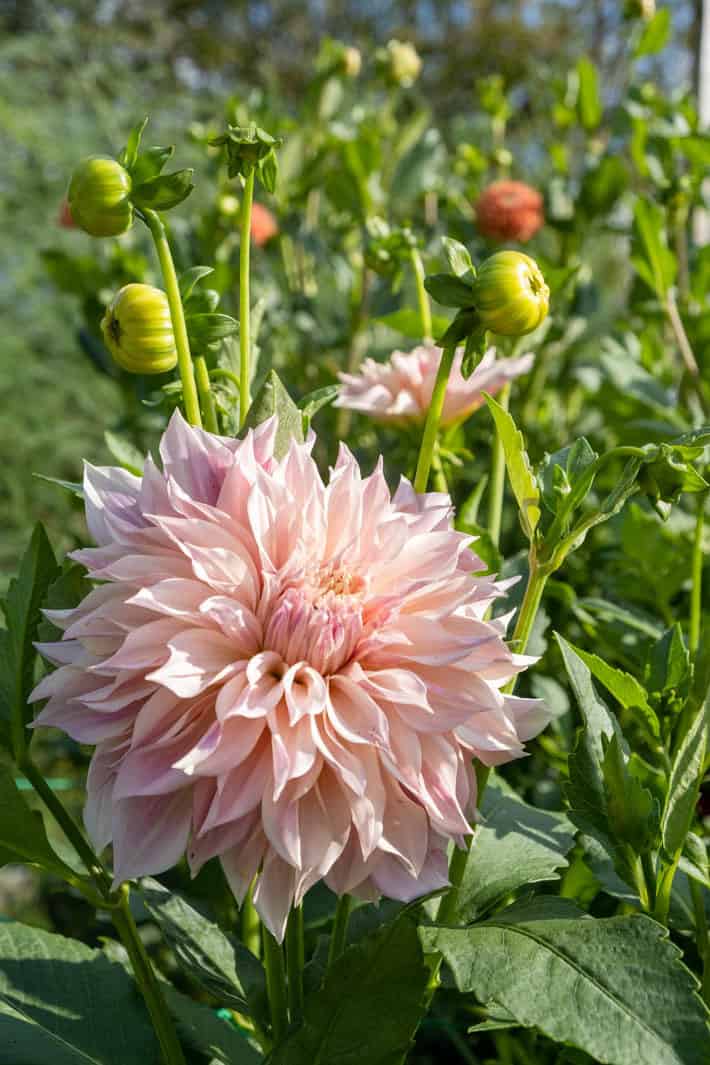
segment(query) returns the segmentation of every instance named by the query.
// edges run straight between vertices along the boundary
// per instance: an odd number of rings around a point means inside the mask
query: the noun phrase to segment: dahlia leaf
[[[214,273],[214,268],[212,267],[198,265],[190,268],[181,273],[179,280],[179,285],[181,297],[184,303],[188,301],[196,286],[204,278]]]
[[[122,467],[137,476],[142,476],[144,461],[144,456],[139,449],[126,438],[107,430],[104,433],[104,440],[113,458],[115,458]]]
[[[700,708],[683,739],[672,766],[662,821],[662,835],[664,851],[672,860],[682,849],[693,820],[704,766],[708,732],[708,710],[710,705],[707,700]]]
[[[583,56],[578,60],[577,71],[579,86],[577,104],[580,121],[585,130],[592,131],[597,128],[601,121],[603,114],[603,108],[599,88],[599,74],[596,66],[588,57]]]
[[[168,985],[162,985],[162,992],[173,1017],[180,1040],[186,1046],[205,1056],[210,1065],[258,1065],[264,1058],[247,1040],[245,1034],[230,1021],[222,1018],[210,1007],[191,998]]]
[[[535,1027],[554,1040],[575,1045],[606,1065],[704,1065],[707,1061],[707,1012],[697,993],[697,979],[681,964],[681,952],[668,940],[666,929],[642,914],[601,919],[589,918],[571,900],[543,897],[528,903],[518,903],[480,924],[465,929],[421,928],[423,949],[442,953],[461,992],[474,993],[481,1002],[495,1001],[512,1013],[521,1025]]]
[[[186,199],[195,187],[192,181],[194,170],[190,167],[165,175],[160,175],[135,186],[131,194],[131,200],[137,207],[155,210],[168,210],[178,205]]]
[[[660,299],[664,299],[675,279],[677,266],[675,257],[668,247],[665,232],[665,216],[663,208],[649,200],[637,199],[634,208],[634,219],[631,261],[639,274]]]
[[[540,518],[540,492],[531,468],[530,461],[526,451],[522,433],[518,430],[512,415],[496,402],[490,395],[483,393],[504,450],[505,460],[509,478],[519,509],[521,522],[528,539],[532,540]]]
[[[415,926],[409,918],[403,917],[347,949],[329,970],[319,991],[307,998],[303,1023],[272,1051],[266,1065],[312,1065],[316,1062],[350,1065],[393,1065],[403,1060],[427,1007],[430,972],[424,961]]]
[[[598,656],[570,644],[576,654],[584,663],[593,675],[614,697],[625,709],[638,710],[654,739],[660,739],[660,725],[657,714],[648,702],[648,695],[642,684],[630,674],[618,668],[611,666]]]
[[[656,843],[660,822],[660,806],[651,793],[627,767],[627,760],[622,749],[622,740],[619,733],[615,733],[608,741],[603,735],[602,743],[605,753],[602,765],[607,815],[611,831],[615,839],[631,846],[636,854],[647,853]]]
[[[445,306],[464,308],[471,307],[474,303],[471,286],[458,277],[443,273],[426,276],[424,283],[426,289],[435,301]]]
[[[654,15],[645,26],[634,49],[634,58],[638,59],[645,56],[655,54],[662,50],[668,41],[671,30],[671,7],[661,7]]]
[[[141,891],[147,909],[156,921],[179,961],[202,986],[227,1006],[258,1019],[264,1019],[266,1009],[264,972],[261,964],[244,945],[228,937],[217,925],[206,918],[178,895],[170,892],[155,880],[145,878],[141,883]]]
[[[254,428],[270,417],[276,416],[278,425],[274,447],[274,454],[277,459],[285,455],[293,439],[302,444],[304,438],[301,412],[295,404],[286,390],[276,372],[272,370],[267,376],[262,386],[252,402],[244,426],[245,430]]]
[[[135,164],[130,170],[132,181],[136,186],[157,176],[162,172],[165,165],[174,153],[174,146],[154,146],[138,153]]]
[[[40,608],[50,585],[59,572],[52,548],[42,525],[38,523],[35,527],[29,545],[21,562],[18,577],[11,581],[3,608],[8,632],[7,641],[3,649],[3,675],[0,679],[0,716],[11,722],[14,753],[19,759],[24,743],[24,728],[30,716],[27,701],[33,686],[36,653],[33,644],[41,617]]]
[[[574,827],[563,814],[538,809],[525,803],[503,779],[496,776],[489,781],[482,803],[483,822],[475,831],[457,901],[455,916],[456,923],[468,924],[526,885],[558,879],[561,871],[568,865],[565,856],[574,844]]]
[[[91,949],[75,940],[11,921],[0,925],[0,1065],[86,1065],[126,1065],[130,1062],[158,1065],[160,1052],[148,1015],[134,983],[123,967],[110,961],[99,951]]]
[[[36,865],[64,879],[72,880],[75,876],[74,871],[54,853],[48,839],[41,814],[31,809],[19,791],[9,769],[3,765],[0,769],[0,809],[2,813],[0,820],[0,866],[10,863],[22,863]]]

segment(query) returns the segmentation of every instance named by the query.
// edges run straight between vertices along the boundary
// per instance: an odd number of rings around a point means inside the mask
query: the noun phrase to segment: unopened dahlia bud
[[[502,251],[485,260],[479,270],[473,286],[473,296],[482,324],[491,331],[502,335],[519,336],[531,332],[540,325],[547,315],[549,307],[549,289],[535,261],[523,253],[512,251]]]
[[[68,190],[68,203],[74,223],[92,236],[116,236],[126,231],[132,223],[133,209],[129,199],[131,188],[131,178],[127,171],[113,157],[93,156],[82,161],[73,173]]]
[[[388,79],[393,83],[406,88],[411,86],[417,79],[421,71],[422,61],[415,47],[410,43],[392,39],[387,44],[384,49],[380,49],[378,53],[378,62]]]
[[[115,361],[126,371],[137,374],[157,374],[166,372],[174,368],[177,362],[177,354],[168,299],[163,291],[150,285],[131,283],[120,289],[108,307],[101,324],[104,340]]]
[[[525,243],[544,225],[543,199],[539,192],[525,183],[511,180],[502,180],[493,183],[484,190],[476,205],[476,218],[477,226],[482,235],[494,241],[514,241]]]

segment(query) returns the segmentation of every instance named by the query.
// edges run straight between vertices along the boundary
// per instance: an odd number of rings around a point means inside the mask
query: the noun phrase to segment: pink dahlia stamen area
[[[521,756],[524,742],[542,729],[550,717],[538,701],[502,694],[502,686],[532,660],[512,654],[503,640],[507,618],[485,621],[488,608],[507,586],[479,573],[485,568],[466,537],[452,530],[450,497],[440,494],[417,495],[405,480],[392,496],[380,466],[367,478],[344,446],[326,485],[310,455],[313,441],[292,445],[283,460],[273,458],[275,423],[267,422],[238,442],[192,429],[175,413],[161,443],[162,470],[149,457],[141,479],[121,469],[85,467],[84,486],[88,527],[97,546],[72,554],[98,583],[75,610],[46,611],[64,638],[38,648],[58,668],[41,681],[31,698],[48,701],[33,724],[61,728],[80,743],[95,745],[87,782],[86,828],[99,851],[112,841],[116,882],[167,870],[186,852],[193,873],[217,855],[240,902],[256,873],[255,905],[269,929],[282,939],[289,909],[321,878],[337,893],[410,900],[447,885],[447,840],[463,841],[475,816],[475,758],[490,766]]]
[[[370,358],[365,360],[356,374],[340,373],[341,390],[335,405],[364,413],[377,421],[403,425],[423,422],[427,415],[443,350],[431,344],[422,344],[409,352],[395,351],[386,362],[380,363]],[[456,353],[447,387],[440,424],[445,427],[464,420],[484,404],[484,392],[495,394],[507,383],[531,369],[535,357],[531,353],[515,358],[497,358],[495,350],[491,347],[468,379],[464,378],[461,371],[463,349]]]

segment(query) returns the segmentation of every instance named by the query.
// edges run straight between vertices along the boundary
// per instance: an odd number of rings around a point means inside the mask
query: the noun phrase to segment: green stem
[[[465,872],[473,836],[473,832],[467,839],[464,849],[455,848],[449,866],[449,877],[450,887],[440,902],[436,918],[437,924],[447,924],[453,921],[456,913],[461,886]],[[479,809],[481,802],[490,773],[490,767],[485,766],[479,761],[475,765],[477,785],[476,805]]]
[[[655,905],[656,899],[656,872],[651,854],[647,851],[641,855],[641,866],[646,887],[649,909],[652,910]]]
[[[541,569],[532,551],[529,560],[529,572],[527,584],[512,636],[510,641],[515,652],[521,654],[525,652],[535,619],[549,575],[549,571]],[[502,690],[506,692],[512,691],[514,680]]]
[[[152,235],[161,269],[170,311],[178,359],[178,367],[182,385],[185,412],[188,422],[194,426],[201,427],[201,417],[187,330],[178,280],[170,248],[163,223],[160,217],[155,211],[144,209],[142,215]]]
[[[428,411],[418,459],[414,483],[415,492],[422,493],[426,491],[434,453],[437,441],[437,435],[447,387],[455,353],[455,346],[450,346],[443,350]]]
[[[215,403],[211,390],[209,375],[206,362],[203,356],[195,356],[194,363],[196,380],[201,406],[201,411],[205,427],[209,432],[218,433],[218,427]]]
[[[49,785],[41,772],[27,755],[20,763],[19,767],[60,827],[65,836],[71,843],[90,875],[97,885],[103,898],[109,901],[111,894],[111,879],[85,837],[80,827]]]
[[[242,941],[255,957],[261,957],[261,924],[259,916],[253,902],[253,892],[256,882],[256,877],[249,888],[242,904],[240,918],[240,928]]]
[[[130,959],[134,976],[140,988],[150,1015],[161,1049],[164,1062],[168,1065],[185,1065],[185,1058],[152,964],[142,941],[130,910],[128,884],[123,884],[121,888],[121,906],[112,915],[113,922]]]
[[[645,874],[641,859],[639,856],[631,851],[629,855],[629,863],[631,868],[635,886],[643,909],[646,913],[651,913],[653,908],[651,903],[650,886]]]
[[[347,372],[351,374],[357,370],[361,360],[365,326],[368,314],[368,301],[370,285],[370,273],[364,260],[364,256],[361,252],[359,258],[352,266],[354,278],[350,296],[350,313],[349,342],[347,362]],[[352,411],[340,407],[336,421],[336,437],[341,440],[346,437],[350,427]]]
[[[255,176],[256,171],[252,168],[245,180],[241,214],[239,281],[239,332],[240,354],[240,427],[244,425],[251,402],[250,393],[250,364],[251,348],[250,325],[250,267],[251,221]]]
[[[701,409],[706,416],[710,411],[703,390],[699,367],[685,329],[678,307],[675,296],[671,290],[666,297],[666,313],[687,373],[698,400]]]
[[[263,936],[263,956],[274,1043],[278,1044],[284,1037],[288,1028],[288,1018],[286,976],[283,951],[281,946],[265,926],[262,926]]]
[[[442,462],[438,449],[436,449],[432,459],[432,466],[434,478],[434,487],[437,492],[441,492],[446,494],[450,494],[449,488]]]
[[[662,864],[656,881],[655,900],[651,900],[653,907],[653,916],[659,923],[667,925],[673,883],[680,855],[678,855],[673,861],[666,865]]]
[[[433,336],[433,330],[430,300],[424,284],[425,273],[421,257],[417,248],[411,248],[411,258],[415,279],[417,296],[423,340],[431,340]]]
[[[488,531],[493,543],[497,548],[499,543],[502,518],[505,478],[505,456],[500,434],[496,431],[493,447],[488,504]],[[501,407],[507,411],[509,407],[511,384],[506,384],[501,390],[498,397],[498,401]]]
[[[304,932],[304,922],[302,905],[292,909],[288,922],[286,938],[286,951],[288,978],[288,996],[290,1020],[292,1024],[300,1022],[303,1016],[304,998],[303,972],[305,961]]]
[[[29,757],[25,757],[19,767],[30,782],[78,854],[101,894],[101,902],[111,914],[113,922],[132,963],[135,978],[141,990],[160,1044],[165,1065],[185,1065],[185,1060],[167,1007],[148,956],[142,943],[128,906],[128,886],[122,884],[116,905],[116,895],[111,889],[111,879],[78,825],[52,790],[39,770]]]
[[[697,502],[697,512],[691,569],[691,593],[689,639],[689,648],[691,657],[695,656],[699,648],[700,640],[702,609],[703,540],[704,524],[704,514],[706,499],[706,493],[700,493]]]
[[[350,895],[346,894],[339,898],[336,910],[330,942],[328,960],[328,967],[332,966],[344,951],[346,945],[348,925],[352,908],[353,900]]]

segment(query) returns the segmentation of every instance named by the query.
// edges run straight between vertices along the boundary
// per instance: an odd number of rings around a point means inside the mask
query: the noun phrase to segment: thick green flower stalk
[[[127,170],[114,159],[106,156],[93,156],[84,160],[78,165],[71,178],[67,198],[73,222],[92,236],[99,237],[117,236],[128,230],[133,222],[133,207],[129,199],[132,185],[131,178]]]

